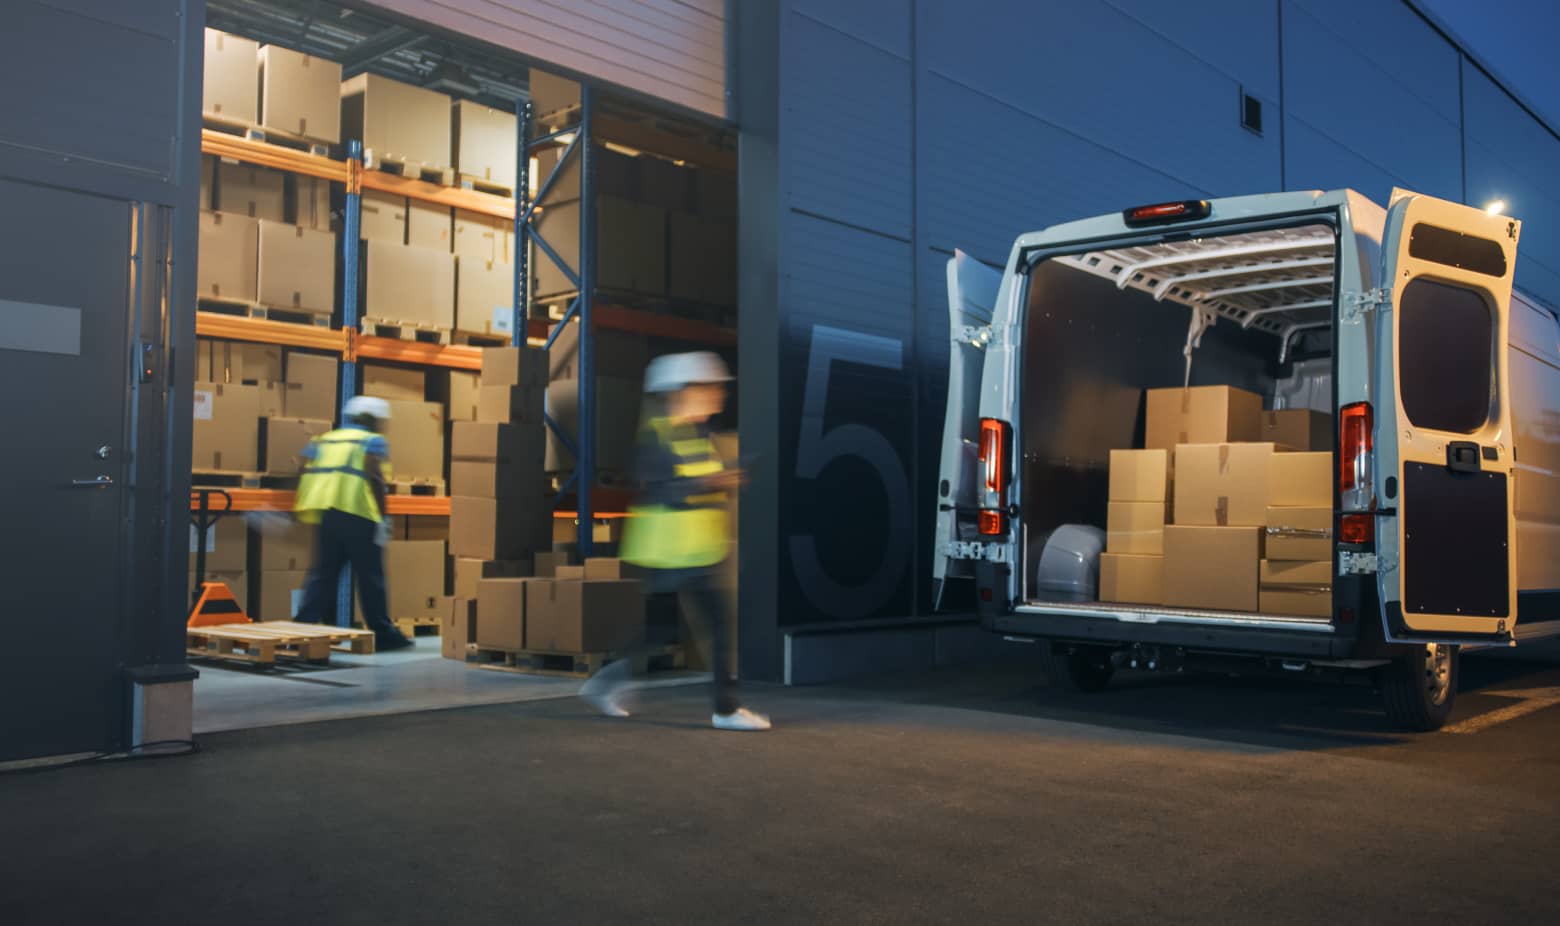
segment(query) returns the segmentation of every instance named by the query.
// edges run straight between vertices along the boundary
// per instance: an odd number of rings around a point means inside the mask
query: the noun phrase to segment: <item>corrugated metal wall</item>
[[[375,0],[377,5],[391,11],[521,53],[543,62],[655,96],[699,111],[723,117],[727,115],[725,37],[725,0],[591,0],[582,3],[565,0]]]
[[[1383,203],[1394,184],[1480,204],[1499,195],[1526,222],[1520,283],[1560,304],[1560,231],[1554,228],[1560,173],[1560,143],[1401,0],[1204,0],[1176,5],[1144,0],[1063,0],[961,3],[944,0],[880,0],[847,4],[810,0],[780,0],[780,307],[781,324],[779,624],[790,625],[924,613],[947,359],[944,264],[955,247],[1000,264],[1016,235],[1059,221],[1164,199],[1350,186]],[[1261,134],[1239,124],[1243,91],[1264,104]],[[885,511],[908,505],[913,541],[897,537]]]

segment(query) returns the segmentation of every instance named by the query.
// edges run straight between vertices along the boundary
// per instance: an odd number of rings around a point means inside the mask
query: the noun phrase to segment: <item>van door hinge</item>
[[[1376,553],[1355,553],[1343,550],[1339,554],[1339,568],[1338,575],[1343,576],[1376,574],[1378,567],[1378,558]]]
[[[1340,308],[1340,317],[1343,322],[1350,323],[1358,322],[1365,314],[1375,311],[1379,306],[1390,304],[1391,288],[1379,287],[1359,292],[1348,292],[1344,294]]]
[[[976,541],[951,541],[944,547],[944,554],[954,559],[965,560],[981,560],[996,563],[1004,563],[1008,561],[1008,548],[1007,544],[983,543]]]
[[[991,326],[963,326],[955,333],[954,340],[955,344],[968,344],[982,350],[989,345],[993,338],[993,332]]]

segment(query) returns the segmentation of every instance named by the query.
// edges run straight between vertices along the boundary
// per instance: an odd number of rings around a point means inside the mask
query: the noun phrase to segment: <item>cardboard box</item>
[[[457,209],[454,216],[453,252],[460,257],[486,262],[509,262],[513,260],[513,222],[494,216]]]
[[[544,472],[539,458],[533,463],[521,464],[517,462],[500,463],[455,460],[451,462],[450,493],[456,495],[495,498],[508,498],[515,497],[536,499],[540,487],[544,486]],[[539,447],[541,440],[535,441]]]
[[[538,577],[555,577],[557,568],[569,565],[567,554],[550,551],[536,553],[533,558],[533,574]]]
[[[273,571],[261,572],[257,578],[257,593],[254,613],[249,616],[255,619],[265,621],[292,621],[298,617],[303,600],[308,572],[303,570],[293,571]]]
[[[461,175],[513,191],[516,187],[517,137],[516,117],[514,113],[490,108],[470,101],[462,100],[454,103],[452,110],[452,129],[454,137],[454,166]]]
[[[584,560],[583,567],[583,575],[586,580],[617,580],[631,577],[625,574],[625,566],[622,560],[609,557],[591,557]]]
[[[596,396],[596,466],[600,471],[626,473],[632,468],[642,395],[641,382],[598,377]],[[572,435],[577,432],[578,382],[560,380],[547,388],[547,412],[565,433]],[[547,430],[545,467],[548,472],[561,472],[572,468],[574,464],[573,454],[558,441],[552,430]]]
[[[639,583],[633,580],[607,581],[567,581],[532,579],[527,589],[526,606],[526,645],[528,649],[573,653],[604,653],[619,652],[633,645],[643,634],[645,621],[644,598]]]
[[[213,352],[214,370],[214,381],[220,382],[257,384],[283,381],[283,352],[281,346],[276,345],[237,341],[224,341],[217,344]]]
[[[537,68],[530,68],[528,85],[535,118],[541,123],[565,119],[568,112],[581,105],[580,85],[574,81]]]
[[[448,417],[450,421],[475,421],[477,416],[478,392],[478,374],[465,371],[450,370],[449,374]]]
[[[396,539],[417,540],[435,540],[447,543],[449,536],[449,516],[423,515],[397,517]]]
[[[443,410],[441,404],[416,401],[389,400],[392,415],[383,432],[388,445],[392,480],[442,480],[444,475],[444,431]]]
[[[597,284],[599,288],[655,295],[665,294],[667,281],[667,230],[668,214],[666,209],[603,194],[597,198]],[[537,231],[573,267],[577,261],[580,232],[580,205],[575,201],[566,203],[548,203],[544,212],[535,222]],[[532,265],[535,269],[536,294],[543,297],[573,291],[575,287],[556,264],[541,250],[533,246]]]
[[[277,222],[284,221],[287,207],[286,175],[278,171],[248,165],[223,163],[218,167],[215,199],[218,210],[224,213]]]
[[[197,265],[198,297],[247,302],[256,301],[257,289],[259,227],[257,220],[248,217],[214,212],[204,212],[200,214]]]
[[[453,221],[451,208],[415,199],[409,201],[407,213],[407,243],[413,246],[448,252],[452,251]]]
[[[532,428],[540,437],[544,428],[543,415],[546,398],[546,390],[536,386],[479,386],[478,420],[482,422],[520,424]]]
[[[307,55],[278,46],[269,45],[259,49],[260,109],[262,126],[269,130],[279,131],[317,142],[335,144],[341,140],[340,91],[342,68],[339,63]]]
[[[326,420],[279,417],[265,417],[264,422],[265,446],[263,471],[272,474],[298,474],[302,468],[302,452],[313,438],[330,430],[332,423]]]
[[[1146,448],[1172,450],[1179,444],[1201,444],[1258,441],[1261,429],[1262,398],[1254,393],[1225,386],[1190,387],[1147,390]]]
[[[463,256],[457,263],[456,304],[456,328],[462,331],[499,336],[513,335],[515,318],[513,265],[507,262],[481,260]]]
[[[1164,597],[1164,557],[1157,555],[1132,555],[1107,552],[1101,555],[1099,597],[1101,601],[1140,604],[1161,604]]]
[[[1110,450],[1109,473],[1109,502],[1167,502],[1170,498],[1170,453],[1163,449],[1143,450]]]
[[[202,110],[204,115],[217,117],[224,121],[239,125],[253,125],[258,119],[258,94],[257,61],[258,43],[207,27],[205,31],[205,45],[202,86]]]
[[[1176,524],[1214,526],[1265,526],[1270,496],[1270,464],[1274,455],[1274,445],[1267,443],[1242,444],[1183,444],[1176,447],[1174,465],[1174,519]]]
[[[227,515],[208,527],[206,534],[206,570],[208,574],[241,571],[248,567],[248,531],[247,524],[242,515]],[[195,571],[199,533],[192,523],[189,527],[189,550],[188,567],[191,573]],[[220,496],[213,496],[209,504],[215,509],[220,509],[224,503]]]
[[[408,164],[414,177],[420,167],[442,169],[451,167],[451,100],[449,96],[365,72],[347,80],[340,85],[342,135],[362,141],[367,165],[386,159]]]
[[[380,365],[363,364],[361,368],[363,377],[363,394],[398,401],[423,402],[426,397],[426,374],[424,370]]]
[[[481,648],[505,651],[517,651],[527,647],[527,634],[528,594],[536,580],[523,578],[490,578],[479,580],[478,587],[476,642]]]
[[[732,219],[691,215],[675,211],[670,213],[667,250],[669,258],[668,291],[672,298],[706,305],[733,306],[737,301],[738,270],[736,222]]]
[[[492,422],[457,422],[452,428],[450,455],[452,460],[504,464],[528,464],[534,461],[539,469],[541,457],[539,432],[534,428],[521,425]]]
[[[194,389],[192,468],[198,471],[257,472],[260,386],[212,384]]]
[[[1164,502],[1122,502],[1112,501],[1108,503],[1106,549],[1117,554],[1157,555],[1163,554],[1166,507]]]
[[[1265,547],[1266,556],[1275,560],[1292,560],[1309,561],[1332,560],[1334,512],[1330,506],[1309,508],[1295,507],[1268,507]]]
[[[641,157],[641,202],[676,213],[691,213],[694,207],[693,194],[693,182],[694,170],[680,165],[669,159],[656,157]]]
[[[553,574],[554,578],[559,581],[582,581],[586,578],[583,565],[560,565],[555,567]]]
[[[1261,562],[1259,578],[1260,588],[1260,610],[1265,614],[1304,616],[1323,618],[1332,618],[1332,565],[1330,560],[1312,562],[1266,559]]]
[[[477,597],[479,582],[484,579],[499,578],[528,578],[533,573],[527,560],[483,560],[461,557],[456,557],[454,562],[453,579],[453,590],[456,597]]]
[[[1171,525],[1165,529],[1164,580],[1164,604],[1168,606],[1209,610],[1256,611],[1258,604],[1258,563],[1261,557],[1262,529],[1250,527],[1219,527]]]
[[[333,220],[330,182],[322,178],[302,175],[293,175],[290,180],[289,193],[289,217],[294,224],[321,231],[333,231]]]
[[[1333,446],[1332,427],[1332,416],[1308,409],[1287,409],[1263,412],[1261,416],[1261,433],[1259,439],[1296,451],[1331,451]]]
[[[260,382],[255,384],[259,390],[259,401],[258,410],[261,418],[285,416],[285,392],[289,388],[285,383],[269,382]]]
[[[321,314],[333,313],[335,305],[336,238],[333,233],[276,222],[259,221],[258,301],[269,306]]]
[[[431,249],[372,240],[367,242],[364,302],[364,318],[392,324],[403,324],[452,330],[454,322],[454,257],[448,253]]]
[[[443,658],[464,661],[471,646],[477,642],[476,637],[477,623],[476,619],[477,601],[474,597],[463,598],[459,596],[449,599],[450,605],[445,619],[441,625],[441,654]]]
[[[391,540],[384,548],[385,568],[390,618],[418,618],[439,617],[442,611],[445,582],[445,543],[440,541]]]
[[[405,244],[407,239],[408,199],[380,191],[369,190],[362,193],[360,204],[360,225],[359,232],[361,240],[382,242],[390,244]]]
[[[215,156],[203,155],[201,159],[200,194],[198,209],[204,212],[214,209],[215,176],[217,163]]]
[[[547,383],[547,352],[537,348],[521,346],[517,347],[483,349],[480,386],[509,386],[516,385],[545,387]]]
[[[284,402],[284,414],[288,417],[335,421],[338,403],[337,382],[340,359],[334,356],[315,354],[294,350],[286,354],[285,382],[296,387],[286,391]]]
[[[641,335],[597,327],[595,332],[594,359],[597,375],[641,382],[650,354],[648,339]],[[560,330],[554,325],[557,335],[547,353],[549,382],[578,379],[578,321],[572,321]]]
[[[1270,461],[1270,505],[1277,507],[1331,507],[1334,497],[1333,456],[1331,452],[1282,452],[1273,454]]]
[[[214,359],[218,352],[217,343],[211,339],[197,338],[196,343],[195,374],[195,382],[214,382]]]
[[[522,560],[550,546],[551,505],[539,491],[534,497],[517,496],[500,498],[457,496],[451,498],[451,552],[454,556],[487,560]]]
[[[317,526],[295,522],[284,530],[257,534],[257,549],[256,568],[262,572],[284,572],[307,571],[313,563]]]

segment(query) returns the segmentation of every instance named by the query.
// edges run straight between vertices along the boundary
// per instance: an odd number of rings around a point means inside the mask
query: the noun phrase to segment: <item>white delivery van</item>
[[[1018,237],[1002,273],[959,253],[947,265],[953,346],[937,511],[934,580],[939,603],[968,582],[982,626],[1009,639],[1043,645],[1052,683],[1095,691],[1121,666],[1167,670],[1274,670],[1375,678],[1393,722],[1418,731],[1442,726],[1456,697],[1459,648],[1510,644],[1560,631],[1560,326],[1553,310],[1512,290],[1520,222],[1431,197],[1395,189],[1388,209],[1346,191],[1285,193],[1151,205],[1065,224]],[[1146,389],[1230,385],[1262,395],[1266,408],[1310,408],[1333,416],[1323,450],[1334,454],[1332,525],[1322,548],[1332,550],[1325,601],[1310,616],[1099,601],[1098,569],[1110,450],[1143,446]]]

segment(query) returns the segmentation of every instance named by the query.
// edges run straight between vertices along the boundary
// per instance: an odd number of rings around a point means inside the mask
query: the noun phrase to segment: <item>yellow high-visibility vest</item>
[[[687,496],[678,500],[657,499],[655,504],[632,504],[620,551],[620,558],[632,564],[655,569],[687,569],[713,566],[724,560],[728,551],[729,533],[726,492],[717,491]],[[674,474],[679,477],[712,476],[725,471],[725,466],[711,441],[686,426],[678,426],[664,419],[654,419],[649,424],[659,442],[675,459]]]
[[[382,519],[371,478],[366,469],[367,443],[377,436],[374,432],[359,428],[348,427],[331,431],[314,439],[315,456],[307,464],[301,476],[294,507],[300,521],[317,522],[322,511],[337,510],[374,521]]]

